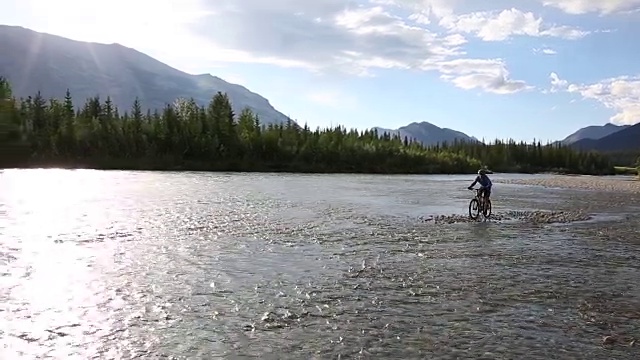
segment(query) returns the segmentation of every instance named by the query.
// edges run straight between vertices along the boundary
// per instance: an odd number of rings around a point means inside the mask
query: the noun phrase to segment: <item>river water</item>
[[[488,222],[434,225],[420,219],[439,214],[465,214],[471,195],[465,188],[472,182],[472,176],[398,176],[251,174],[38,170],[5,170],[0,176],[0,359],[209,359],[213,358],[312,359],[382,358],[593,359],[637,359],[640,353],[633,340],[640,339],[640,277],[638,221],[627,215],[634,209],[597,207],[598,194],[495,183],[493,213],[529,209],[551,209],[575,206],[602,213],[601,221],[558,225]],[[495,175],[494,181],[527,175]]]

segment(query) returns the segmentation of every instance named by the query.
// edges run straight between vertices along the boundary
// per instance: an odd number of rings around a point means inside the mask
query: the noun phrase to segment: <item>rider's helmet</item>
[[[479,170],[478,171],[478,175],[484,175],[486,174],[486,170],[485,169],[481,169]]]

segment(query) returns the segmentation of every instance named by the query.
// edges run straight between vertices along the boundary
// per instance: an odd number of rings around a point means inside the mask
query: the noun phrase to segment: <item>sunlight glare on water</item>
[[[94,219],[101,219],[107,209],[98,200],[110,192],[113,185],[104,174],[96,171],[84,170],[71,171],[51,169],[32,170],[29,176],[24,176],[24,172],[17,170],[6,170],[0,177],[1,190],[0,199],[7,209],[11,209],[12,213],[20,214],[20,218],[15,218],[10,229],[10,235],[17,237],[26,246],[41,246],[40,241],[50,240],[51,236],[56,236],[77,226],[79,218],[89,216]]]
[[[29,342],[48,341],[53,351],[62,358],[73,354],[72,348],[79,338],[63,335],[89,320],[77,309],[94,307],[101,292],[91,288],[98,278],[87,263],[88,248],[73,246],[74,242],[91,239],[96,231],[107,228],[109,205],[103,200],[115,196],[112,180],[102,172],[83,170],[74,171],[40,169],[27,172],[18,170],[5,170],[0,176],[0,201],[3,211],[0,252],[9,253],[10,267],[5,271],[12,276],[2,276],[2,288],[10,290],[8,307],[4,316],[24,317],[25,321],[10,322],[8,328],[2,329],[4,336],[12,332],[7,353],[16,356],[12,351],[21,352],[29,359]],[[57,330],[70,327],[62,332]],[[110,255],[105,251],[102,256]],[[13,356],[4,356],[7,360]]]

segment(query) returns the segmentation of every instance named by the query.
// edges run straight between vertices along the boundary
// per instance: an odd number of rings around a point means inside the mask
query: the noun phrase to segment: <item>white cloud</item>
[[[331,71],[337,69],[341,71],[363,75],[376,68],[417,68],[426,60],[436,60],[462,54],[459,47],[463,42],[461,37],[443,37],[422,27],[410,24],[403,19],[390,13],[380,6],[370,7],[346,7],[343,0],[326,0],[321,3],[286,0],[273,0],[267,4],[261,0],[245,0],[240,3],[234,0],[219,0],[208,4],[209,10],[216,13],[192,27],[201,37],[206,38],[218,47],[251,54],[255,58],[282,60],[318,71]]]
[[[413,21],[419,24],[427,25],[431,23],[430,19],[429,19],[428,15],[427,15],[423,13],[414,13],[409,16],[408,19]]]
[[[460,2],[466,0],[370,0],[373,3],[390,6],[397,6],[413,12],[409,19],[422,24],[430,24],[432,19],[439,19],[453,14],[455,9]]]
[[[533,51],[535,53],[541,53],[545,55],[556,55],[557,53],[557,51],[550,48],[534,48]]]
[[[509,73],[503,61],[499,59],[455,59],[457,60],[443,61],[430,66],[442,73],[441,78],[451,82],[460,88],[468,90],[475,89],[481,89],[487,92],[498,94],[509,94],[531,89],[533,88],[522,81],[510,79]]]
[[[444,38],[444,42],[445,46],[447,46],[456,47],[464,44],[468,42],[466,38],[463,35],[459,34],[453,34],[449,35]]]
[[[583,14],[592,12],[596,12],[604,15],[608,14],[624,12],[635,12],[640,11],[640,0],[539,0],[543,5],[558,8],[569,14]]]
[[[561,90],[565,90],[567,88],[568,84],[567,80],[560,79],[556,72],[552,72],[549,77],[551,81],[551,92],[557,92]]]
[[[459,15],[449,15],[442,18],[438,24],[454,32],[473,33],[478,37],[486,41],[502,41],[507,39],[514,35],[520,35],[538,37],[546,36],[563,38],[568,39],[576,39],[586,36],[589,32],[567,26],[545,26],[542,19],[529,12],[524,12],[514,8],[503,10],[499,12],[485,11]]]
[[[201,36],[207,38],[218,47],[249,54],[259,59],[273,59],[278,62],[285,61],[302,66],[317,72],[339,71],[362,76],[371,75],[371,71],[377,69],[404,69],[441,71],[444,79],[463,89],[480,89],[499,94],[514,93],[528,88],[524,82],[510,79],[506,66],[502,60],[461,59],[465,54],[461,46],[468,42],[463,35],[457,32],[439,35],[425,27],[426,18],[418,16],[406,19],[390,12],[389,4],[398,5],[396,0],[373,0],[374,6],[349,6],[341,0],[328,0],[321,2],[303,2],[291,0],[273,0],[266,4],[261,0],[243,0],[241,4],[235,0],[219,0],[209,4],[207,9],[215,14],[193,28]],[[421,14],[425,16],[449,16],[451,12],[445,1],[427,0],[427,7],[420,3]],[[484,69],[469,71],[462,65],[452,66],[456,61],[471,63],[475,61],[486,62]],[[411,1],[405,0],[404,5],[411,5]],[[323,101],[329,99],[315,98]]]
[[[557,74],[551,72],[552,89],[562,90],[572,93],[580,94],[585,99],[589,99],[597,101],[606,107],[617,112],[609,120],[615,124],[633,124],[640,123],[640,77],[619,77],[606,79],[594,84],[582,85],[584,84],[569,84],[568,81],[560,79]]]

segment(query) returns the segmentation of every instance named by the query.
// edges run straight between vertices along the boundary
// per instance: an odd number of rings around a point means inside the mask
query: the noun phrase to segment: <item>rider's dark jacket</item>
[[[481,184],[481,188],[491,189],[492,185],[492,183],[488,176],[485,174],[480,174],[482,175],[478,175],[474,181],[474,182],[469,186],[472,187],[477,183]]]

